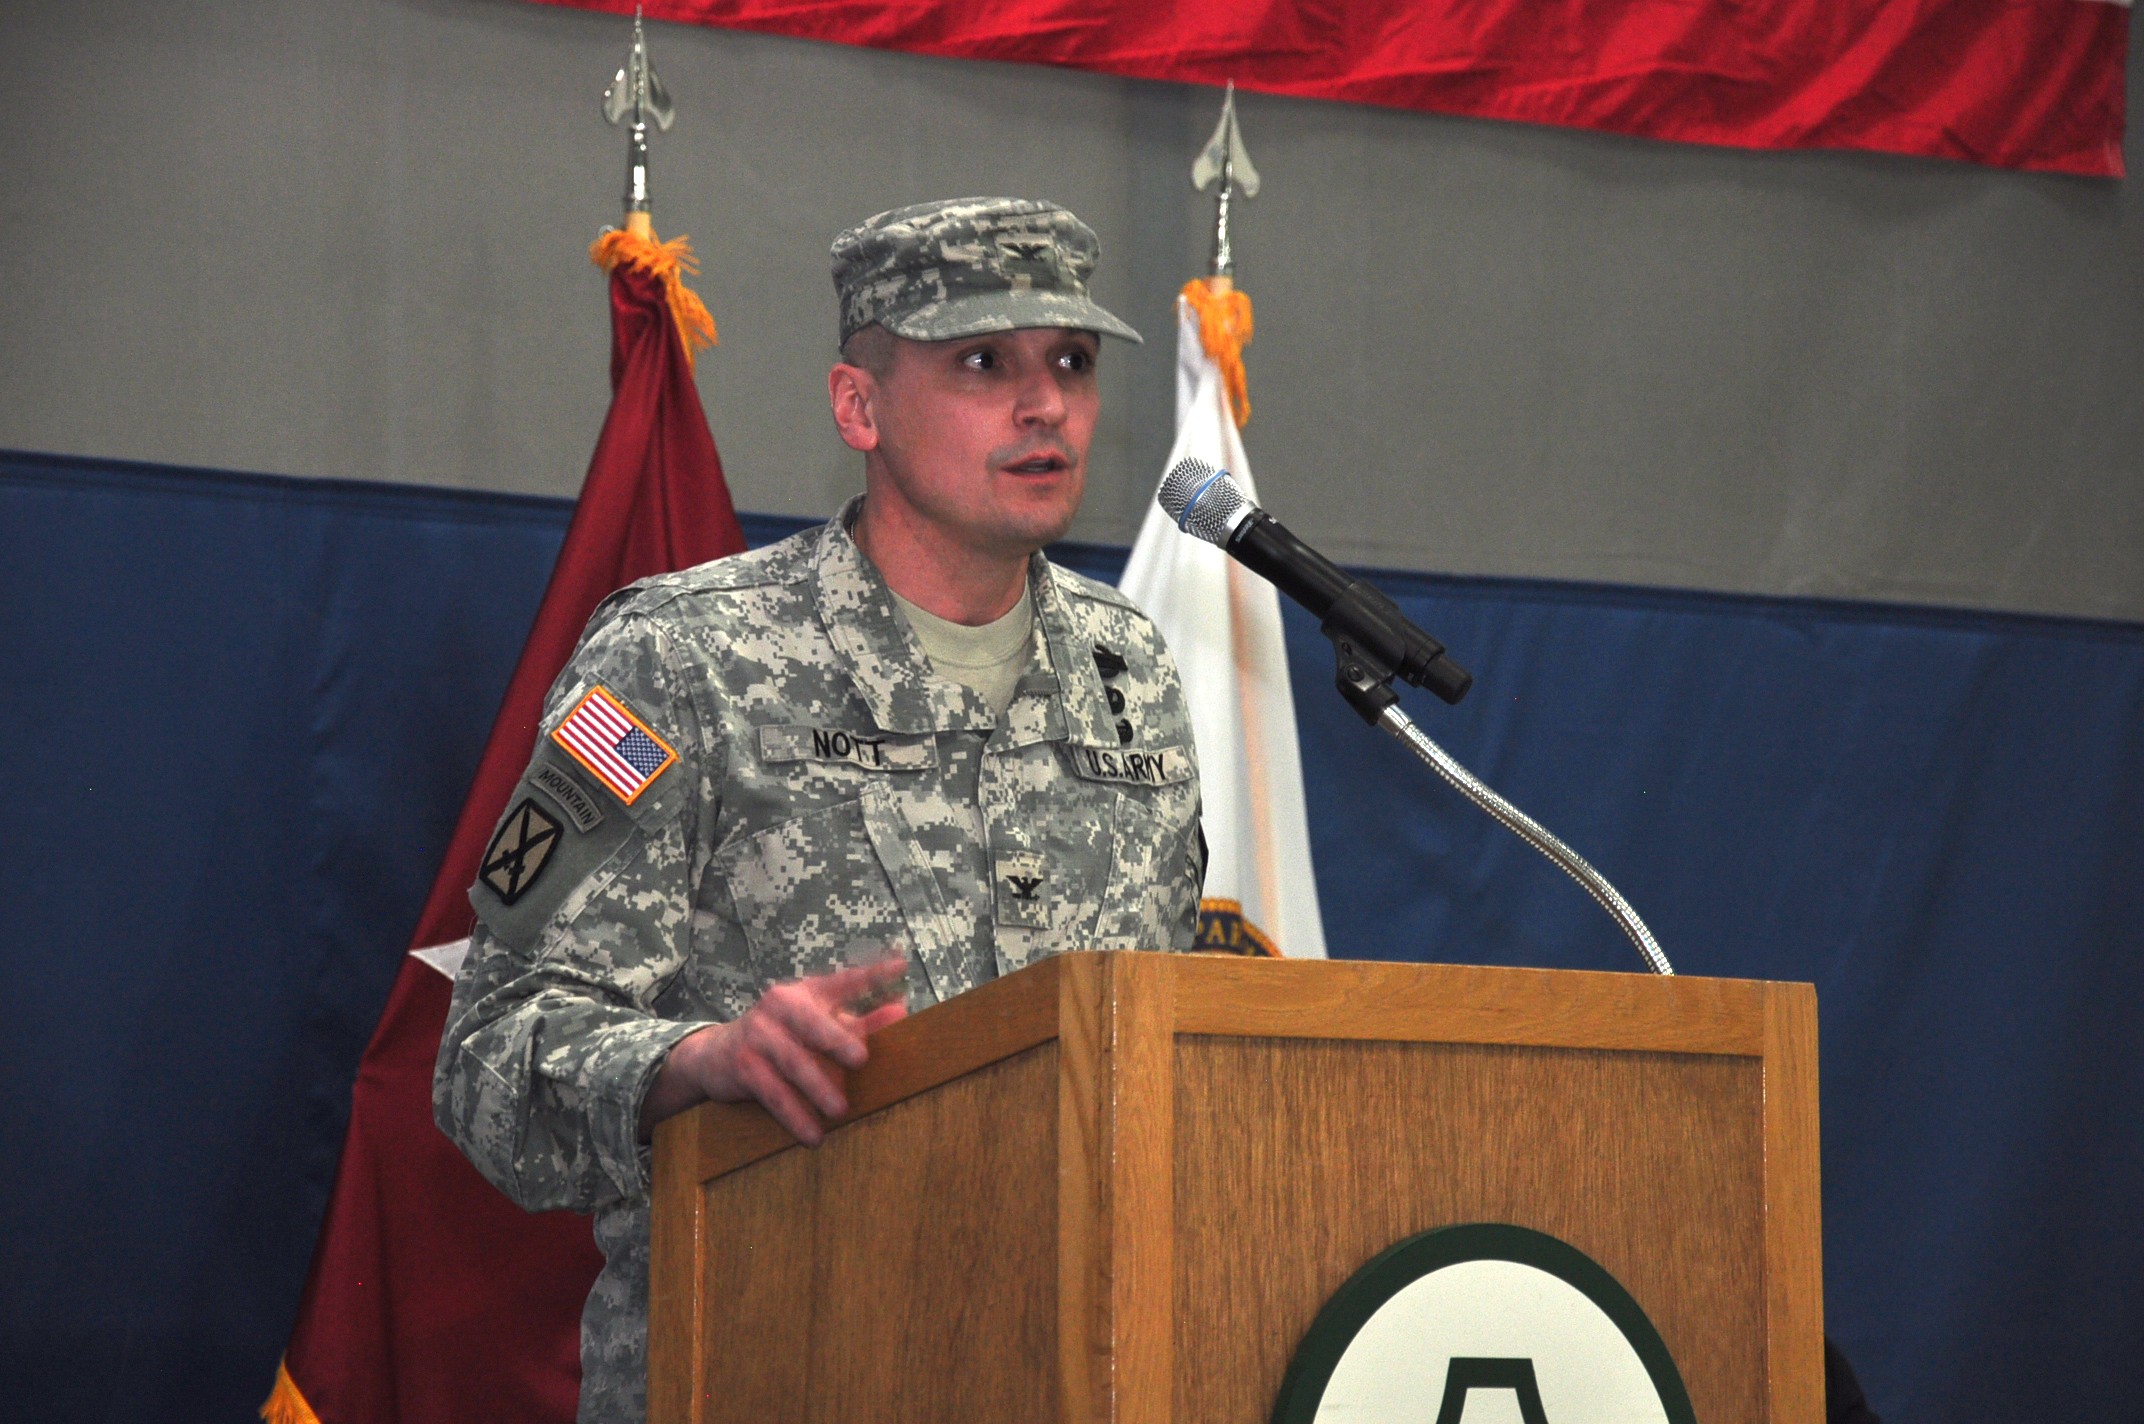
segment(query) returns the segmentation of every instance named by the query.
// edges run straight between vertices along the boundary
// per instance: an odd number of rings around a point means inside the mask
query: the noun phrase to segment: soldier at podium
[[[842,355],[828,381],[839,436],[864,457],[864,492],[826,525],[768,548],[636,584],[605,601],[548,698],[536,752],[471,890],[478,920],[439,1051],[436,1120],[486,1176],[526,1209],[591,1211],[606,1264],[583,1313],[581,1421],[644,1417],[651,1130],[658,1120],[706,1100],[756,1100],[806,1143],[844,1108],[840,1069],[862,1065],[868,1033],[891,1019],[1068,948],[1190,948],[1203,870],[1195,749],[1178,675],[1154,626],[1117,591],[1051,565],[1039,551],[1066,531],[1080,503],[1097,412],[1100,337],[1140,338],[1086,294],[1099,245],[1086,224],[1049,202],[970,198],[885,212],[839,235],[832,249]]]

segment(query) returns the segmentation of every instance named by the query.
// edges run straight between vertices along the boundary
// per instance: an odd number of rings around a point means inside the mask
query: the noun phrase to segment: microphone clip
[[[1333,619],[1329,618],[1320,629],[1332,642],[1336,660],[1335,683],[1340,694],[1365,722],[1373,726],[1379,724],[1385,712],[1400,700],[1390,685],[1397,672],[1363,647],[1345,631],[1336,628]]]
[[[1443,645],[1413,624],[1390,597],[1367,582],[1350,579],[1325,612],[1319,630],[1334,644],[1337,686],[1351,707],[1369,724],[1376,725],[1387,708],[1398,700],[1390,685],[1395,677],[1425,688],[1449,704],[1458,702],[1471,687],[1472,676],[1447,656]]]

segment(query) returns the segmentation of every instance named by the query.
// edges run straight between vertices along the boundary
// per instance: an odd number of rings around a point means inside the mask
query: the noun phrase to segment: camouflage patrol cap
[[[1065,208],[1045,201],[978,197],[917,204],[881,213],[841,233],[831,246],[832,274],[840,310],[841,343],[874,322],[903,338],[928,342],[1031,327],[1073,327],[1141,342],[1140,334],[1089,298],[1086,285],[1100,250],[1094,231]]]

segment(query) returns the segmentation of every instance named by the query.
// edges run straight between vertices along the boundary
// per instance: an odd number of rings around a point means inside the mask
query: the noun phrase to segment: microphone
[[[1334,566],[1247,499],[1228,474],[1194,457],[1177,463],[1163,479],[1156,501],[1182,531],[1218,546],[1321,619],[1321,631],[1335,644],[1337,689],[1364,720],[1400,740],[1457,790],[1575,879],[1616,921],[1656,974],[1672,975],[1673,967],[1644,922],[1619,892],[1575,851],[1464,768],[1417,728],[1401,707],[1389,683],[1396,675],[1455,704],[1471,687],[1472,676],[1446,656],[1442,645],[1407,619],[1390,597]]]
[[[1361,698],[1394,675],[1455,704],[1471,687],[1472,676],[1444,654],[1444,646],[1410,621],[1387,595],[1339,569],[1245,497],[1227,472],[1190,457],[1171,468],[1162,483],[1156,501],[1182,531],[1219,546],[1321,620],[1321,630],[1337,644],[1340,687],[1366,719],[1373,722],[1392,698],[1387,687],[1374,712]]]

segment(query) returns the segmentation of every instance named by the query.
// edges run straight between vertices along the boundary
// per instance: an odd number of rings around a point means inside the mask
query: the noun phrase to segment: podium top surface
[[[848,1078],[849,1122],[1135,1006],[1142,1018],[1164,1020],[1174,1035],[1499,1045],[1763,1058],[1776,1040],[1782,1003],[1814,997],[1810,984],[1625,973],[1351,961],[1245,959],[1236,956],[1115,952],[1060,954],[904,1019],[873,1036],[871,1062]],[[706,1181],[792,1146],[795,1141],[755,1104],[704,1104],[658,1126],[662,1150],[685,1148],[696,1160],[693,1176]]]

